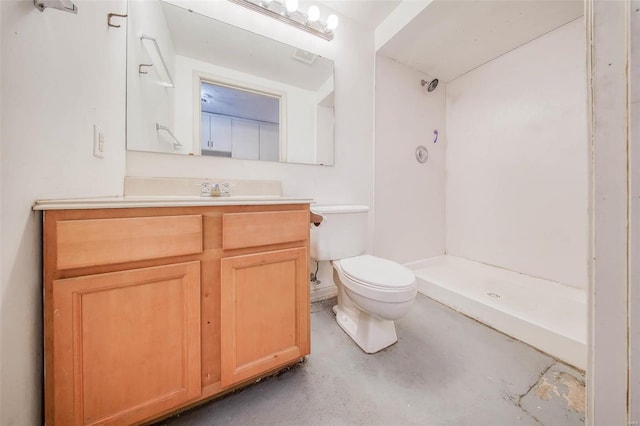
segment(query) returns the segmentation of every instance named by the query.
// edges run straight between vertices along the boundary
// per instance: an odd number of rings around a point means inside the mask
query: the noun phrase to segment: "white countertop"
[[[43,200],[36,200],[33,205],[33,210],[51,210],[84,209],[128,208],[139,207],[176,207],[209,206],[250,205],[308,204],[312,203],[314,199],[304,198],[273,196],[242,196],[220,197],[178,196],[125,196],[123,197],[111,197]]]

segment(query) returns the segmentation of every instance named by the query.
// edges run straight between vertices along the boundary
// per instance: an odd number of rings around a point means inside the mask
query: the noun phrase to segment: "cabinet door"
[[[265,123],[260,123],[260,160],[273,161],[279,161],[279,126]]]
[[[247,159],[257,160],[260,159],[259,136],[259,127],[258,123],[244,120],[232,120],[232,158]]]
[[[130,424],[149,418],[198,397],[201,393],[200,370],[200,261],[57,280],[53,281],[53,369],[52,375],[55,390],[53,408],[56,425]],[[51,401],[47,401],[49,411]]]
[[[211,144],[210,129],[210,118],[211,114],[202,111],[201,116],[201,132],[200,136],[201,140],[201,150],[212,150]]]
[[[201,112],[201,149],[204,151],[217,151],[221,153],[228,153],[230,154],[232,146],[231,137],[231,120],[232,119],[205,112]]]
[[[309,294],[307,256],[307,249],[303,247],[224,258],[221,262],[221,385],[226,387],[299,359],[309,353]]]
[[[211,143],[211,147],[208,149],[224,152],[232,152],[232,127],[230,118],[213,115],[210,115]]]

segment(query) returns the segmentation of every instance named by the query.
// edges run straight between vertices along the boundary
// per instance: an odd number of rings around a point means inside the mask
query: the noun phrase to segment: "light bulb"
[[[328,16],[327,21],[326,28],[331,31],[335,30],[337,27],[339,22],[338,17],[334,14],[332,14]]]
[[[314,22],[318,20],[320,13],[319,9],[316,5],[311,5],[308,10],[308,21],[310,22]]]
[[[286,0],[285,2],[285,6],[288,13],[291,13],[297,10],[298,6],[298,0]]]

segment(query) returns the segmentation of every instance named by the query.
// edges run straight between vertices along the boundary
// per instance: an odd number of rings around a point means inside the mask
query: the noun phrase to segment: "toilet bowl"
[[[334,281],[338,288],[338,303],[333,309],[339,326],[367,353],[375,353],[395,343],[397,339],[394,320],[401,318],[408,312],[417,294],[417,283],[412,271],[392,261],[368,255],[362,255],[331,262],[334,269]]]
[[[330,260],[334,270],[334,282],[338,289],[338,304],[333,308],[338,325],[367,353],[375,353],[393,344],[398,340],[394,322],[408,312],[417,294],[417,284],[414,273],[407,268],[393,261],[365,254],[367,231],[367,218],[368,206],[313,206],[312,211],[323,216],[322,224],[311,231],[311,257],[317,261]]]

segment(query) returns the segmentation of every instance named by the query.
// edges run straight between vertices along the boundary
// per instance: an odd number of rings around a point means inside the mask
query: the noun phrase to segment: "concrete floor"
[[[330,302],[313,304],[312,309],[312,352],[306,363],[262,382],[159,423],[163,425],[415,425],[471,425],[478,426],[525,425],[570,426],[584,424],[584,378],[581,373],[526,345],[485,326],[419,294],[410,313],[396,323],[399,342],[375,355],[368,355],[361,351],[336,324]]]

